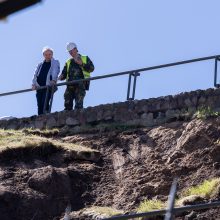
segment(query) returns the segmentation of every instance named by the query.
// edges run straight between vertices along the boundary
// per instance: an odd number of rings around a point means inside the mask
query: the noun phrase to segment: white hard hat
[[[67,42],[66,48],[68,52],[74,49],[75,48],[77,48],[77,45],[75,43],[71,42],[69,42],[68,44]]]
[[[46,47],[43,47],[42,52],[44,55],[44,52],[49,51],[53,52],[53,49],[48,46],[44,46]]]

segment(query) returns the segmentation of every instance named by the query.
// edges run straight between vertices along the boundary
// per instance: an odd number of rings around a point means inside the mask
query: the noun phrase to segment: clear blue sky
[[[30,88],[32,76],[36,65],[42,60],[41,50],[43,46],[48,45],[55,49],[55,58],[60,59],[61,69],[68,57],[65,47],[67,41],[73,41],[78,44],[79,50],[82,54],[87,54],[94,62],[96,69],[93,76],[106,74],[182,60],[212,55],[220,54],[220,15],[219,11],[220,1],[216,0],[203,1],[199,0],[166,0],[49,0],[45,0],[43,3],[8,17],[8,22],[0,22],[0,46],[1,52],[0,69],[1,83],[0,92],[4,92],[26,88]],[[207,62],[192,64],[144,73],[138,80],[136,98],[139,99],[181,93],[179,92],[213,87],[213,62]],[[100,104],[122,101],[126,100],[127,77],[118,77],[120,78],[109,79],[92,82],[91,88],[85,99],[85,106],[94,106]],[[15,116],[20,117],[34,115],[37,111],[35,92],[0,98],[0,116]],[[63,111],[63,98],[64,88],[60,88],[55,97],[53,111]]]

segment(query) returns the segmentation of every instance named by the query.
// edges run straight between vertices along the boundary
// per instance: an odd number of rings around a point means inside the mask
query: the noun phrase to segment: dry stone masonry
[[[80,110],[56,112],[55,113],[39,116],[33,116],[28,118],[24,118],[5,120],[0,121],[0,128],[5,129],[15,129],[32,128],[43,129],[60,128],[66,126],[74,127],[79,129],[83,126],[95,126],[104,123],[115,123],[129,125],[149,126],[150,127],[176,120],[181,120],[192,117],[199,108],[208,107],[216,111],[220,111],[220,89],[212,89],[200,90],[183,93],[173,96],[168,96],[143,100],[129,101],[111,104],[101,105],[94,107],[90,107]]]

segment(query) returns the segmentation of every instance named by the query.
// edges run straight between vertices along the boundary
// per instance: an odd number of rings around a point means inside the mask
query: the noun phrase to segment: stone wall
[[[114,123],[130,125],[156,126],[164,123],[176,120],[182,120],[188,117],[192,117],[199,108],[206,107],[211,107],[213,110],[220,111],[220,89],[209,89],[207,90],[199,90],[180,94],[173,96],[168,96],[143,100],[128,101],[119,103],[109,104],[86,108],[82,110],[56,112],[51,114],[26,118],[15,119],[0,121],[0,128],[7,129],[37,128],[39,129],[52,128],[58,128],[66,126],[79,128],[83,126],[95,126],[102,123]]]

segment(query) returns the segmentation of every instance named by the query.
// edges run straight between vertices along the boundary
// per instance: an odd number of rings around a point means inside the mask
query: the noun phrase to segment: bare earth
[[[214,118],[203,121],[198,119],[187,122],[181,121],[174,122],[153,128],[143,128],[120,131],[80,134],[68,136],[63,132],[53,137],[54,139],[61,140],[65,143],[79,144],[100,151],[102,157],[98,162],[84,159],[75,159],[69,156],[67,151],[57,149],[49,146],[43,150],[38,148],[9,150],[0,153],[0,220],[25,220],[29,219],[40,220],[61,219],[64,215],[65,209],[69,203],[73,211],[77,211],[85,207],[96,206],[112,207],[129,212],[135,211],[142,200],[156,198],[166,202],[173,177],[179,177],[178,193],[190,186],[199,184],[205,180],[220,176],[220,135],[220,118]],[[204,210],[196,213],[196,217],[191,219],[220,219],[220,209],[213,209],[208,211]],[[190,213],[184,213],[179,219],[186,219],[184,216]],[[86,219],[85,217],[81,217],[73,219]],[[218,196],[212,200],[219,200]]]

